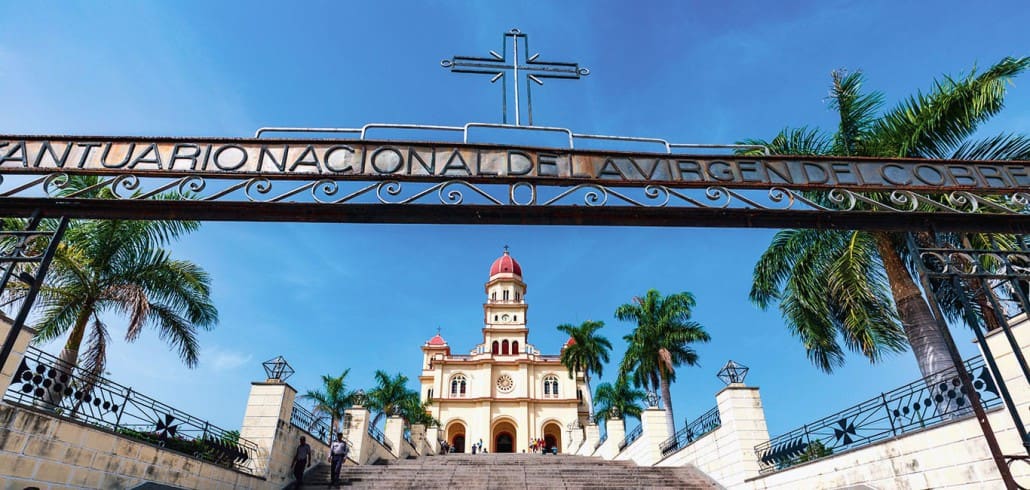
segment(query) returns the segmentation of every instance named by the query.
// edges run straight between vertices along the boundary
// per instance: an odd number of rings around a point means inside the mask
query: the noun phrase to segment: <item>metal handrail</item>
[[[717,406],[709,410],[694,420],[689,422],[681,429],[659,446],[663,457],[676,452],[694,443],[703,436],[712,432],[721,426],[721,419]]]
[[[262,127],[256,130],[254,138],[261,138],[263,134],[270,132],[335,133],[357,133],[361,141],[365,140],[369,129],[396,129],[463,132],[462,143],[469,144],[469,128],[492,128],[531,131],[559,132],[567,135],[569,150],[576,149],[575,140],[580,139],[650,143],[663,145],[666,154],[673,154],[673,150],[678,148],[689,149],[761,149],[766,156],[771,154],[769,148],[763,145],[725,144],[671,143],[667,140],[660,138],[575,133],[567,128],[544,126],[531,126],[494,123],[483,123],[471,122],[461,126],[394,123],[369,123],[359,128],[279,127]]]
[[[631,444],[636,440],[642,435],[643,425],[641,424],[636,428],[625,436],[624,440],[619,444],[618,449],[621,451],[626,447]]]
[[[842,451],[861,447],[909,432],[964,418],[973,414],[966,393],[969,388],[963,387],[954,370],[939,373],[910,383],[771,439],[754,447],[760,466],[760,473],[765,474],[785,469],[802,462],[818,459]],[[972,389],[977,392],[985,409],[1001,406],[1002,400],[993,379],[981,356],[976,356],[964,362],[973,382]]]
[[[249,462],[256,457],[258,448],[255,443],[239,436],[239,432],[226,430],[106,378],[87,372],[77,366],[70,366],[54,356],[29,345],[3,397],[6,402],[28,408],[45,410],[52,416],[82,422],[97,428],[111,431],[121,436],[138,440],[241,472],[254,474]]]
[[[290,422],[294,426],[310,435],[314,439],[328,444],[332,438],[331,429],[326,421],[324,417],[319,416],[300,405],[295,401],[291,414]]]
[[[392,450],[392,447],[386,439],[382,431],[370,424],[368,427],[368,434],[371,436],[382,445],[389,450]]]

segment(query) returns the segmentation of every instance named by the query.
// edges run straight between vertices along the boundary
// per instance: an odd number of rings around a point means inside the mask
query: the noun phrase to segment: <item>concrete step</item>
[[[341,470],[341,483],[350,488],[476,489],[547,489],[554,488],[577,489],[638,488],[663,489],[706,489],[721,488],[713,481],[694,467],[639,467],[630,461],[606,461],[599,458],[567,455],[515,454],[488,454],[484,455],[450,454],[395,461],[387,461],[380,465],[346,466]],[[329,465],[322,463],[304,480],[307,485],[326,485],[330,476]]]

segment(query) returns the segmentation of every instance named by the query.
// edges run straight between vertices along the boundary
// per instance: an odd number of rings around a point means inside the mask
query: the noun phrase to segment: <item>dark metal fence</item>
[[[393,447],[386,441],[383,432],[381,431],[373,425],[369,423],[368,430],[368,434],[390,451]]]
[[[967,396],[968,388],[962,386],[956,374],[941,373],[913,382],[774,438],[754,448],[763,474],[781,470],[802,462],[818,459],[842,451],[861,447],[877,441],[971,415],[972,411]],[[965,361],[966,367],[973,380],[973,386],[980,398],[985,409],[996,407],[1002,402],[995,384],[982,358],[978,356]]]
[[[247,463],[257,455],[257,445],[240,437],[238,431],[225,430],[103,377],[90,375],[79,368],[65,365],[57,358],[34,347],[28,347],[11,383],[4,394],[4,400],[13,404],[46,412],[54,416],[76,421],[238,471],[252,473]]]
[[[331,429],[329,423],[324,416],[316,415],[295,402],[292,409],[290,422],[294,426],[310,435],[313,439],[329,444],[331,436]]]
[[[691,422],[686,423],[685,427],[676,432],[673,436],[665,441],[660,446],[663,458],[688,446],[698,439],[721,426],[721,421],[718,407],[714,407]]]
[[[620,451],[631,444],[641,436],[643,427],[642,424],[635,429],[626,435],[623,441],[619,445],[618,447]]]

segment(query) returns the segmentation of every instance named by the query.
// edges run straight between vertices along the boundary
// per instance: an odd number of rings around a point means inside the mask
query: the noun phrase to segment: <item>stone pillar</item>
[[[403,459],[407,456],[409,449],[407,442],[403,439],[404,421],[402,417],[394,415],[387,418],[384,429],[384,437],[390,446],[390,451],[397,459]]]
[[[440,428],[437,426],[433,426],[426,429],[426,443],[430,450],[431,454],[435,455],[440,453]]]
[[[350,423],[345,427],[344,434],[345,438],[350,442],[351,446],[350,456],[359,464],[366,464],[369,460],[373,450],[368,432],[368,428],[370,419],[369,412],[366,408],[360,405],[355,405],[345,410],[345,417],[350,419]]]
[[[605,441],[594,455],[599,456],[606,460],[612,460],[620,451],[618,446],[625,438],[626,433],[624,420],[620,418],[612,418],[606,422],[607,437]]]
[[[419,424],[412,424],[410,427],[410,437],[417,456],[424,456],[426,453],[426,429],[425,425]]]
[[[728,488],[740,488],[746,479],[759,476],[759,463],[754,450],[755,446],[770,440],[758,387],[748,387],[741,383],[731,383],[716,395],[717,405],[721,422],[719,444],[719,452],[724,470],[718,482]]]
[[[660,444],[673,435],[668,433],[668,426],[666,422],[666,413],[664,409],[656,407],[651,407],[643,411],[641,417],[642,432],[640,444],[646,444],[646,451],[640,454],[635,460],[639,466],[651,466],[658,462],[661,458]]]
[[[577,453],[578,455],[589,456],[595,452],[597,443],[600,439],[600,427],[595,423],[591,423],[585,427],[585,438],[583,443],[580,447],[580,449]]]
[[[1030,422],[1030,392],[1006,334],[999,328],[985,334],[985,341],[994,358],[1014,404],[1017,408],[1024,424]],[[1003,417],[991,417],[992,429],[996,434],[1003,453],[1008,454],[1019,454],[1025,451],[1015,430],[1012,420],[1007,411]],[[1030,325],[1024,313],[1013,318],[1009,323],[1010,330],[1025,358],[1030,362]],[[971,373],[975,381],[978,373]],[[1012,465],[1014,471],[1017,471],[1018,465]],[[980,346],[982,353],[984,347]]]
[[[295,445],[296,441],[277,440],[280,427],[289,422],[297,391],[283,381],[270,379],[263,382],[253,382],[240,431],[240,436],[255,443],[258,447],[258,456],[250,462],[255,473],[271,479],[270,471],[277,466],[272,460],[278,454],[288,452],[292,449],[291,444]]]
[[[16,339],[11,352],[6,362],[0,371],[0,398],[10,384],[13,377],[31,340],[36,333],[34,329],[23,326]],[[0,345],[5,340],[13,324],[13,320],[0,313]]]
[[[566,447],[560,449],[562,453],[577,454],[580,449],[584,441],[584,432],[582,427],[578,426],[571,429],[566,428],[566,433],[568,436],[568,440],[566,443]]]

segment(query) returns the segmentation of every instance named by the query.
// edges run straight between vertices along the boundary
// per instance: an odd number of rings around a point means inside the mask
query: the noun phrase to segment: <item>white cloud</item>
[[[224,371],[233,370],[249,363],[253,358],[253,354],[245,354],[215,346],[210,349],[204,357],[201,362],[207,364],[209,368],[215,371]]]

